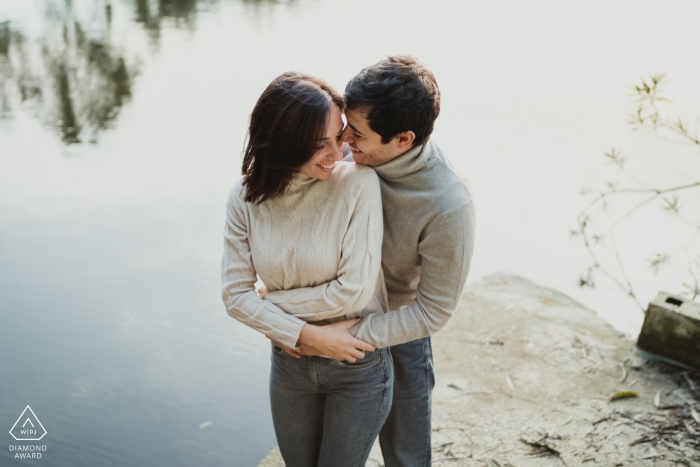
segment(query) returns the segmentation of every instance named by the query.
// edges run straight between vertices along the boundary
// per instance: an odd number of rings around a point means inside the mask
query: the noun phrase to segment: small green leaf
[[[614,394],[610,396],[609,401],[610,402],[617,400],[626,398],[639,397],[639,393],[635,391],[623,391]]]

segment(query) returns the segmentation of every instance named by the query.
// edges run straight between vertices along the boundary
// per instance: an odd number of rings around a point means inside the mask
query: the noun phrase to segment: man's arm
[[[440,330],[447,322],[458,305],[465,285],[473,254],[475,230],[475,221],[473,204],[470,200],[458,208],[444,214],[428,227],[423,238],[419,243],[418,250],[421,260],[421,274],[416,297],[411,304],[391,312],[370,314],[349,330],[352,335],[379,348],[403,343],[429,336]]]

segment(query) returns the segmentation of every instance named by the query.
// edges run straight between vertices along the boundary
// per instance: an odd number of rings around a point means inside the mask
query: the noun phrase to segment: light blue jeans
[[[432,351],[430,336],[403,344],[390,347],[395,369],[395,382],[392,408],[379,436],[382,452],[386,467],[427,467],[431,465],[431,397],[435,382]]]
[[[303,356],[298,360],[273,345],[270,379],[270,397],[274,428],[281,454],[287,467],[363,467],[373,444],[388,415],[392,404],[394,375],[392,359],[388,349],[379,349],[372,352],[365,352],[365,357],[352,363],[325,358]]]

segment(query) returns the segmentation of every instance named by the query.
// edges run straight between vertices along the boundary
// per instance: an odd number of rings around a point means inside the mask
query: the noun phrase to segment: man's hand
[[[308,323],[303,326],[300,335],[299,340],[302,345],[302,349],[311,347],[317,355],[323,355],[334,359],[347,361],[351,363],[355,362],[357,358],[364,358],[364,351],[374,351],[375,347],[352,336],[347,330],[358,323],[361,319],[354,319],[336,322],[325,326],[317,326],[312,323]]]
[[[256,290],[260,298],[264,300],[268,290],[265,286],[263,286]]]

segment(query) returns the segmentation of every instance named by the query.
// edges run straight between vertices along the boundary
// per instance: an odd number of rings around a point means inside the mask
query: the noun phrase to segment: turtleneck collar
[[[291,193],[295,193],[307,187],[314,182],[318,181],[319,179],[307,176],[301,173],[298,172],[294,173],[286,191]]]
[[[403,154],[390,161],[372,168],[383,178],[393,180],[413,173],[421,169],[425,164],[430,152],[428,143],[415,147]]]

